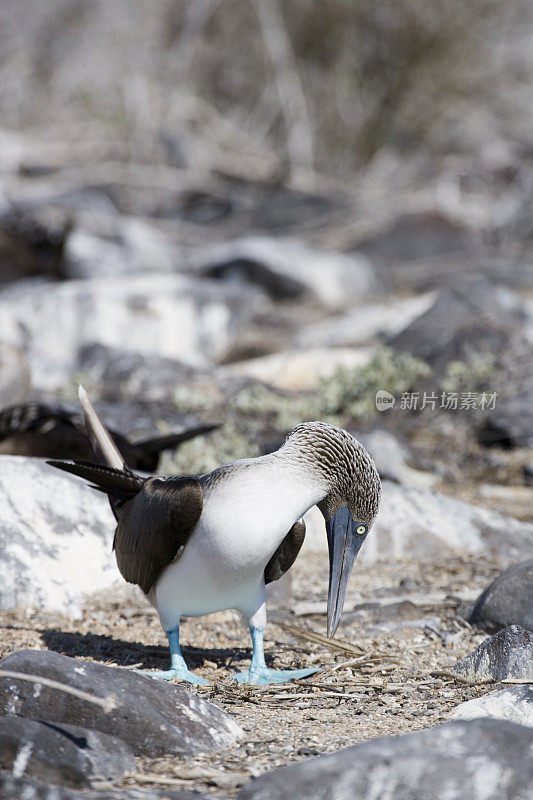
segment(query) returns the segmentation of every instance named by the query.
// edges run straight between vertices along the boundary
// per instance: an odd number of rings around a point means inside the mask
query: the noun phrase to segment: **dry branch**
[[[357,645],[352,645],[337,639],[329,639],[325,636],[284,622],[277,622],[278,626],[298,637],[326,645],[332,649],[350,653],[359,656],[364,654],[363,648]]]
[[[109,695],[104,698],[96,697],[86,692],[74,688],[67,685],[41,676],[5,670],[0,670],[0,677],[29,681],[49,687],[77,697],[92,704],[100,706],[106,714],[118,706],[114,695]]]

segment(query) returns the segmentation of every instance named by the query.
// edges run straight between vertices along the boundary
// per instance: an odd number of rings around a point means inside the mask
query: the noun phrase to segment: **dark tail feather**
[[[171,449],[176,447],[180,444],[197,436],[203,435],[219,428],[218,424],[198,426],[179,433],[139,440],[135,441],[134,444],[146,451],[155,453],[159,453],[167,449]]]
[[[102,465],[79,461],[71,462],[48,460],[47,464],[80,477],[90,482],[92,488],[102,491],[111,498],[125,502],[132,499],[143,487],[146,480],[126,469],[120,470]]]

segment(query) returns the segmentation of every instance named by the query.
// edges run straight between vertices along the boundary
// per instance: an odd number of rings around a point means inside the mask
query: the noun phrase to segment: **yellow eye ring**
[[[362,535],[367,532],[365,531],[367,530],[365,525],[361,524],[362,525],[358,525],[356,529],[357,534]]]

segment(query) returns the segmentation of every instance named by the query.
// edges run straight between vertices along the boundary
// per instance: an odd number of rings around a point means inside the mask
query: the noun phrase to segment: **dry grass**
[[[19,128],[62,120],[75,123],[90,119],[131,135],[132,157],[181,164],[183,159],[198,166],[248,160],[293,177],[315,171],[342,176],[369,160],[382,146],[413,150],[428,146],[445,152],[463,148],[477,153],[480,137],[485,141],[488,126],[504,132],[523,116],[525,126],[531,117],[525,97],[532,78],[524,32],[531,28],[531,8],[522,0],[501,4],[491,0],[437,2],[426,0],[386,0],[378,5],[370,0],[331,0],[327,4],[316,0],[229,0],[207,3],[200,0],[162,0],[148,5],[137,0],[79,3],[63,0],[23,3],[5,0],[0,11],[3,79],[0,94],[7,126]]]

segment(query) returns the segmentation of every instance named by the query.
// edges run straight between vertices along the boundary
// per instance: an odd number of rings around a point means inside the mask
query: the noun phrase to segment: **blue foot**
[[[259,685],[280,684],[294,680],[302,679],[319,671],[319,668],[310,668],[294,670],[276,670],[265,667],[251,670],[236,674],[233,678],[240,683],[248,683],[254,685]]]
[[[209,685],[209,681],[185,668],[186,669],[155,670],[153,671],[135,670],[140,674],[147,677],[155,678],[165,680],[177,680],[186,682],[191,684],[198,685],[202,684]]]
[[[165,680],[177,680],[196,685],[203,684],[209,685],[209,681],[197,675],[189,670],[181,653],[179,642],[179,627],[174,630],[167,632],[169,643],[171,658],[171,668],[168,670],[145,671],[135,670],[145,676]]]

